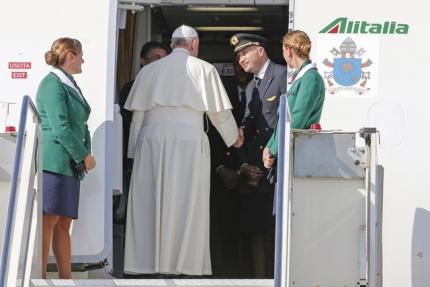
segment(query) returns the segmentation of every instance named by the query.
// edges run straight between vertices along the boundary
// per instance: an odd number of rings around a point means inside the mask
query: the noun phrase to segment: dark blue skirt
[[[47,171],[43,171],[43,213],[48,214],[57,215],[66,217],[70,217],[74,219],[78,219],[78,212],[80,188],[80,183],[79,179],[73,176],[69,176]]]

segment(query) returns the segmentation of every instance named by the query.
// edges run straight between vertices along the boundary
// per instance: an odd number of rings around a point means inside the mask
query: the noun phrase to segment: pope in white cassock
[[[124,108],[133,111],[129,143],[129,157],[134,158],[134,163],[128,205],[126,232],[124,272],[130,274],[158,273],[169,274],[211,275],[211,266],[209,244],[210,153],[208,139],[203,128],[203,117],[205,112],[227,145],[239,147],[243,141],[231,112],[232,107],[218,74],[213,65],[197,58],[199,41],[197,32],[193,28],[183,25],[175,30],[172,36],[172,46],[173,50],[171,54],[142,68],[137,76]]]

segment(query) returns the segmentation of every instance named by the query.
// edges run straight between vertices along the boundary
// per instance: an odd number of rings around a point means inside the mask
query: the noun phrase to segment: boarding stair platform
[[[39,127],[40,120],[36,109],[29,96],[24,96],[22,103],[21,116],[17,133],[0,135],[0,192],[4,193],[6,182],[10,182],[7,195],[8,205],[2,211],[0,225],[3,229],[0,275],[0,287],[29,286],[39,287],[46,286],[182,286],[221,287],[233,286],[248,287],[365,287],[382,287],[382,261],[381,250],[383,168],[377,161],[378,131],[374,128],[365,128],[355,132],[312,130],[294,130],[290,128],[286,96],[281,97],[279,125],[280,131],[275,211],[276,209],[275,279],[115,279],[105,268],[96,272],[74,273],[71,280],[41,279],[41,206],[42,202],[41,137]],[[10,151],[14,147],[13,165],[9,164],[12,158]],[[362,148],[356,145],[362,141]]]

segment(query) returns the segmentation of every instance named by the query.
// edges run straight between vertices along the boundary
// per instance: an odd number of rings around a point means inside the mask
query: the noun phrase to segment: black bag
[[[72,168],[75,178],[76,176],[79,180],[83,180],[87,172],[85,169],[84,162],[82,161],[78,163],[77,163],[72,159],[70,162],[70,167]]]

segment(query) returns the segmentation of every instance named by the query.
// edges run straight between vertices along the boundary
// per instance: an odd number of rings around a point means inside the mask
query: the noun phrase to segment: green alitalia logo
[[[394,21],[385,21],[382,23],[370,23],[366,21],[352,21],[345,17],[339,17],[333,21],[328,25],[321,30],[320,33],[345,34],[407,34],[409,29],[409,25],[405,24],[398,23]]]

